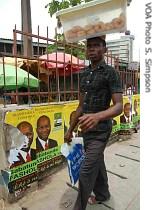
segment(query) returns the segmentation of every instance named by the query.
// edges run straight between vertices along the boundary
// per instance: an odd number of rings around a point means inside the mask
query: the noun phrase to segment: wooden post
[[[31,9],[30,0],[21,0],[21,8],[22,24],[22,31],[29,33],[33,34],[32,33],[31,18]],[[32,37],[24,35],[22,36],[23,46],[23,52],[24,56],[31,57],[32,57],[33,52],[32,41]]]

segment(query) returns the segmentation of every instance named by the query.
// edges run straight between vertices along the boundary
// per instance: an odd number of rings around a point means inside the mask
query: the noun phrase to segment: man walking
[[[91,65],[82,72],[80,76],[80,95],[79,104],[76,110],[76,114],[70,125],[69,129],[65,135],[65,141],[67,142],[71,141],[72,133],[77,123],[79,123],[82,133],[84,140],[85,154],[85,158],[83,162],[80,170],[79,185],[79,191],[77,199],[75,203],[74,210],[85,210],[87,205],[88,199],[92,204],[95,203],[104,201],[110,198],[107,175],[104,160],[104,155],[103,153],[105,148],[112,129],[112,118],[122,113],[122,91],[120,79],[118,72],[110,66],[106,65],[104,58],[104,54],[106,51],[106,44],[105,40],[100,37],[95,37],[87,40],[87,55],[91,62]],[[94,198],[90,197],[92,190],[96,196]],[[113,102],[113,106],[110,107],[111,98]]]

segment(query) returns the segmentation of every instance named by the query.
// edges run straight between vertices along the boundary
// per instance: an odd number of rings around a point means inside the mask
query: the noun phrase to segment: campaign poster
[[[27,162],[15,167],[11,168],[11,173],[9,179],[8,188],[10,193],[14,193],[16,197],[17,196],[21,194],[21,193],[25,191],[31,187],[31,183],[32,183],[38,180],[37,169],[37,160],[32,160],[34,161]]]
[[[35,120],[36,134],[35,138],[36,150],[37,161],[38,165],[37,164],[38,180],[39,180],[47,176],[52,172],[52,168],[58,164],[62,162],[62,156],[60,152],[60,148],[62,144],[63,142],[64,144],[64,130],[63,109],[64,105],[50,105],[46,106],[34,107],[35,115]]]
[[[111,135],[118,133],[120,129],[120,118],[121,117],[117,116],[113,118],[112,121],[112,131]],[[111,100],[110,106],[114,105],[113,104],[113,103]]]
[[[117,133],[119,132],[120,128],[120,116],[118,116],[112,119],[112,134]]]
[[[50,105],[48,106],[39,106],[30,108],[30,109],[10,111],[6,113],[5,118],[5,122],[7,129],[7,138],[8,143],[7,154],[10,172],[9,185],[8,183],[9,192],[12,193],[18,194],[22,191],[30,187],[30,183],[36,181],[54,166],[62,162],[62,156],[60,153],[60,147],[64,140],[64,133],[63,110],[63,105]]]
[[[120,118],[120,127],[121,133],[122,135],[124,130],[124,133],[128,133],[125,131],[131,130],[129,129],[133,128],[132,115],[132,96],[128,97],[129,96],[124,96],[123,99],[123,113],[119,116]]]
[[[64,133],[66,133],[66,132],[69,128],[71,120],[74,118],[76,109],[78,105],[78,102],[74,102],[66,104],[65,103],[64,112]],[[80,133],[79,129],[78,125],[77,125],[73,132],[73,135],[75,132],[78,136],[79,131]]]
[[[14,193],[16,197],[17,196],[24,191],[30,187],[30,183],[37,181],[37,167],[36,152],[35,147],[36,147],[34,139],[35,131],[34,123],[35,115],[33,108],[32,108],[28,110],[22,110],[8,111],[5,116],[5,124],[4,124],[6,132],[5,134],[6,136],[6,143],[7,147],[6,156],[8,160],[8,168],[10,169],[9,178],[8,189],[10,193]]]
[[[133,94],[132,101],[132,121],[135,129],[136,127],[138,129],[139,128],[140,120],[140,95],[138,94],[134,95]]]

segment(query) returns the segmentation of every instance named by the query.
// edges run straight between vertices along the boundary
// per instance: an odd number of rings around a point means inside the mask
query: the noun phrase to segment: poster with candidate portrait
[[[51,172],[53,167],[58,164],[62,162],[62,156],[60,153],[60,147],[61,145],[64,141],[64,130],[63,109],[64,105],[47,105],[49,106],[36,107],[34,108],[35,112],[36,122],[36,136],[35,140],[36,144],[36,149],[38,168],[37,167],[38,173],[38,180],[42,179],[46,176],[48,176]]]
[[[37,181],[37,164],[35,148],[34,137],[34,122],[35,114],[33,109],[28,109],[30,110],[20,110],[8,111],[5,116],[5,125],[6,135],[7,149],[6,154],[8,161],[8,166],[10,169],[8,188],[8,189],[10,193],[14,193],[17,197],[24,191],[29,188],[30,183]]]
[[[134,128],[138,129],[139,128],[140,120],[140,95],[138,94],[134,95],[133,94],[132,101],[132,120]]]
[[[112,121],[112,134],[111,135],[118,133],[120,129],[120,116],[117,116],[113,118]],[[114,105],[113,104],[111,100],[110,106]]]
[[[74,118],[76,109],[78,105],[78,102],[70,102],[72,103],[65,104],[64,111],[64,132],[65,134],[68,129],[70,125],[71,120]],[[78,126],[77,125],[75,129],[74,130],[74,134],[75,132],[78,136],[79,131],[80,133]]]
[[[63,142],[64,131],[63,122],[63,105],[50,105],[48,106],[41,106],[33,107],[29,109],[25,110],[20,110],[8,111],[5,116],[5,125],[7,129],[6,136],[8,144],[7,149],[7,155],[10,172],[8,188],[10,193],[14,193],[17,195],[19,195],[21,191],[26,190],[32,182],[37,181],[40,174],[44,175],[47,170],[51,170],[51,168],[62,161],[62,157],[60,153],[60,147]]]
[[[120,126],[121,134],[127,134],[127,131],[131,129],[132,127],[133,129],[132,114],[132,96],[124,96],[123,99],[123,111],[121,115],[119,116],[120,118]]]

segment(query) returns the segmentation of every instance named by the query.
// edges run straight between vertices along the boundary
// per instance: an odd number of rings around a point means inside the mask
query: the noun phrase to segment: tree
[[[82,60],[86,58],[85,55],[85,48],[84,44],[80,43],[76,44],[78,43],[75,44],[74,42],[74,46],[76,47],[71,47],[69,44],[68,46],[65,42],[65,46],[63,43],[64,39],[64,34],[59,34],[55,35],[55,40],[56,38],[59,43],[57,45],[56,43],[49,45],[48,49],[48,53],[52,53],[57,51],[64,50],[65,52],[66,53],[71,54],[79,58],[79,59],[83,59]]]
[[[57,11],[71,7],[84,3],[92,1],[93,0],[60,0],[62,1],[56,0],[52,0],[50,3],[45,6],[45,8],[48,8],[48,12],[52,18],[53,16]],[[85,59],[85,55],[84,44],[80,43],[82,44],[77,43],[79,44],[74,44],[75,47],[74,48],[70,48],[72,47],[66,45],[64,50],[65,50],[66,53],[72,54],[77,57],[81,59]],[[59,49],[57,45],[55,44],[49,45],[48,52],[54,52],[58,49]],[[54,37],[59,41],[63,41],[64,39],[64,34],[58,34]],[[60,28],[62,26],[60,21],[58,18],[57,22],[57,26]],[[79,49],[82,48],[84,49]]]
[[[46,8],[50,9],[47,11],[49,12],[51,17],[58,11],[64,9],[78,5],[84,3],[92,1],[93,0],[60,0],[62,1],[56,0],[52,0],[50,3],[45,6],[45,8]]]

